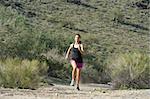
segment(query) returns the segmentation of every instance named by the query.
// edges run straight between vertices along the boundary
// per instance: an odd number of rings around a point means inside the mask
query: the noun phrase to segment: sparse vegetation
[[[31,61],[26,59],[22,60],[18,58],[8,58],[4,60],[0,60],[0,86],[14,88],[16,87],[21,88],[26,88],[35,89],[39,87],[40,82],[44,79],[45,75],[45,74],[47,71],[47,64],[45,62],[41,63],[37,60],[31,60]]]
[[[114,59],[114,56],[111,61],[108,65],[109,71],[108,73],[110,73],[111,78],[114,84],[114,87],[117,88],[122,88],[120,89],[129,88],[150,88],[149,78],[150,76],[150,72],[149,74],[150,67],[149,63],[150,61],[150,57],[148,55],[136,52],[132,53],[128,53],[117,55]]]
[[[0,59],[4,60],[11,57],[17,57],[21,60],[30,60],[34,59],[40,61],[40,62],[45,61],[49,67],[48,70],[48,75],[54,77],[66,79],[70,78],[70,71],[71,69],[68,62],[64,60],[64,56],[65,52],[69,45],[69,44],[73,42],[73,38],[75,33],[81,33],[82,41],[85,47],[84,63],[85,61],[84,81],[88,82],[89,80],[89,76],[93,78],[90,81],[100,83],[106,83],[111,80],[106,71],[107,60],[112,57],[119,53],[125,53],[138,51],[147,55],[149,51],[149,23],[148,19],[149,15],[149,0],[84,0],[0,0]],[[87,68],[92,69],[93,73],[89,70],[86,71]],[[67,71],[65,70],[70,69]]]

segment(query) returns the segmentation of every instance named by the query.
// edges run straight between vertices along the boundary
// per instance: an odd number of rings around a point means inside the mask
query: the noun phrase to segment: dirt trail
[[[40,87],[40,88],[36,90],[22,89],[16,89],[0,88],[0,99],[150,99],[150,89],[142,90],[112,90],[111,87],[112,86],[100,84],[83,84],[79,87],[81,87],[81,90],[79,91],[76,90],[74,86],[62,85],[55,84],[54,86],[50,86]]]

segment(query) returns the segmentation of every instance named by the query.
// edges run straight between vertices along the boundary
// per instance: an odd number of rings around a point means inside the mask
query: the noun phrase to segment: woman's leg
[[[78,90],[79,90],[79,84],[80,80],[81,68],[77,68],[76,74],[77,72],[76,77],[76,82]]]
[[[71,64],[73,68],[72,69],[72,80],[70,85],[74,85],[75,75],[76,70],[77,66],[75,61],[73,60],[71,60]]]

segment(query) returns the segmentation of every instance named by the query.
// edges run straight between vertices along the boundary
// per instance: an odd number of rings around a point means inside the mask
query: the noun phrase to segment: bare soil
[[[43,86],[35,90],[25,89],[16,89],[4,88],[0,88],[0,99],[150,99],[150,89],[134,90],[114,90],[110,87],[112,86],[101,84],[94,84],[90,83],[92,84],[84,84],[80,85],[80,91],[77,90],[75,86],[63,85],[58,84],[54,84],[54,86]]]

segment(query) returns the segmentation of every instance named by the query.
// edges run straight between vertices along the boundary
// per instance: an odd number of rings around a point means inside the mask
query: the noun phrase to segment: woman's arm
[[[70,47],[69,47],[67,52],[66,55],[65,59],[68,59],[70,51],[73,46],[73,44],[71,44]]]
[[[82,55],[84,53],[83,44],[80,44],[78,48],[78,49]]]

